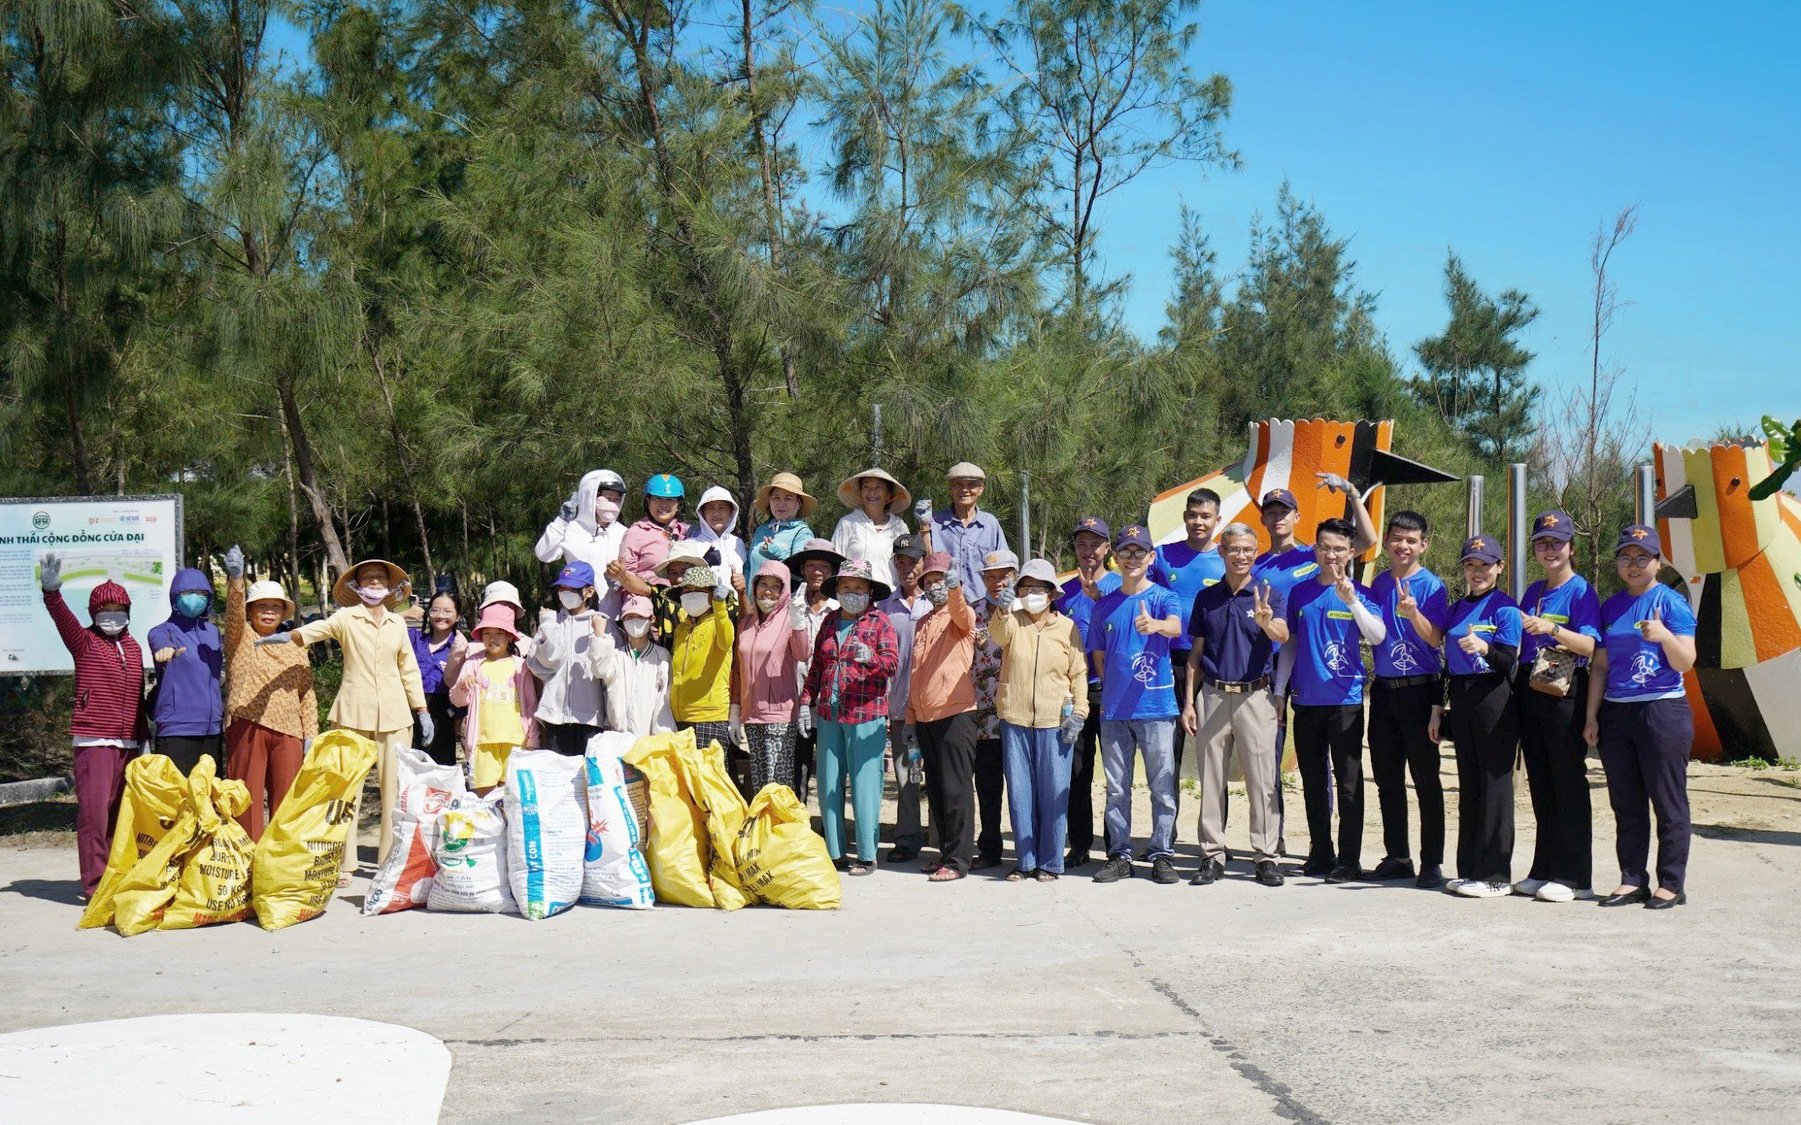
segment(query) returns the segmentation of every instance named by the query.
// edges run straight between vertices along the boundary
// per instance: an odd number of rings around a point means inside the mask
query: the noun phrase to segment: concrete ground
[[[1047,886],[980,877],[931,886],[909,865],[850,880],[838,913],[576,910],[546,921],[422,913],[362,919],[355,885],[323,918],[270,935],[249,924],[121,938],[110,932],[76,932],[72,846],[0,848],[0,956],[6,995],[0,1031],[169,1012],[256,1011],[354,1016],[411,1026],[444,1040],[455,1058],[441,1117],[448,1122],[622,1121],[675,1123],[764,1109],[830,1102],[927,1102],[996,1107],[1093,1122],[1163,1122],[1196,1115],[1227,1122],[1790,1122],[1801,1119],[1800,791],[1792,774],[1694,766],[1690,782],[1696,821],[1688,906],[1668,912],[1454,898],[1398,885],[1329,886],[1296,876],[1281,890],[1253,885],[1242,862],[1216,887],[1155,886],[1146,877],[1106,887],[1072,875]],[[1613,883],[1612,824],[1596,767],[1596,880]],[[1194,800],[1184,797],[1180,836],[1184,876],[1194,870]],[[1515,871],[1523,876],[1534,838],[1522,786]],[[1366,866],[1382,855],[1373,788],[1368,795]],[[1305,849],[1298,792],[1289,791],[1289,848]],[[1243,843],[1244,808],[1235,801],[1233,841]]]

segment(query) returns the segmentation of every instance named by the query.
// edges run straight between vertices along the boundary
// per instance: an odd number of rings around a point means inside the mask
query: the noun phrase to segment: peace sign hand
[[[1411,618],[1418,612],[1418,604],[1410,585],[1401,582],[1398,589],[1397,614],[1402,617]]]
[[[1357,598],[1355,587],[1348,574],[1341,574],[1334,586],[1334,590],[1338,598],[1347,606],[1352,606],[1356,604]]]
[[[1079,578],[1084,595],[1092,600],[1098,600],[1100,596],[1098,585],[1098,578],[1091,577],[1085,573],[1080,573]]]
[[[1647,641],[1660,644],[1674,639],[1674,635],[1663,622],[1661,606],[1653,606],[1649,617],[1639,623],[1640,635]]]
[[[1273,619],[1273,609],[1270,601],[1271,585],[1266,581],[1260,585],[1253,585],[1253,608],[1251,612],[1254,620],[1259,627],[1267,627]]]

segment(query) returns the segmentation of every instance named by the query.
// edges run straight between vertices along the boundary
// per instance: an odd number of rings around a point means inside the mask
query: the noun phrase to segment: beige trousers
[[[1276,756],[1278,711],[1273,695],[1267,688],[1241,693],[1228,693],[1210,684],[1203,684],[1199,700],[1202,710],[1197,737],[1201,748],[1197,769],[1201,791],[1199,837],[1205,861],[1222,859],[1226,848],[1225,829],[1229,759],[1235,755],[1244,777],[1249,803],[1249,837],[1254,859],[1275,859],[1280,820],[1277,811],[1278,766]]]
[[[386,860],[391,846],[391,819],[397,796],[397,754],[399,749],[411,745],[413,728],[409,726],[403,730],[383,732],[352,731],[377,743],[379,752],[376,763],[380,804],[380,821],[378,845],[377,868]],[[351,832],[346,842],[342,871],[347,874],[354,872],[358,865],[357,827],[360,823],[362,790],[359,786],[355,797]]]

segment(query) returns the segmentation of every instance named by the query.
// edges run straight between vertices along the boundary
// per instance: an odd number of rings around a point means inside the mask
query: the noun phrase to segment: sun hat
[[[862,478],[871,477],[887,482],[893,489],[893,496],[887,508],[891,514],[905,512],[910,505],[912,498],[910,492],[894,477],[880,468],[871,468],[859,472],[847,478],[837,488],[837,498],[849,509],[858,510],[862,507],[857,485]]]
[[[496,580],[485,587],[478,611],[485,611],[490,605],[503,604],[514,609],[516,613],[524,613],[523,604],[517,587],[508,580]]]
[[[712,590],[716,584],[716,579],[712,568],[704,564],[691,566],[684,574],[680,584],[683,588],[701,590]]]
[[[960,461],[951,467],[946,474],[946,481],[960,479],[973,479],[985,481],[986,477],[985,471],[979,466],[969,461]]]
[[[1019,556],[1010,550],[991,551],[984,556],[981,568],[984,572],[1002,570],[1018,570],[1020,563]]]
[[[514,617],[509,607],[502,603],[495,603],[483,609],[473,632],[478,638],[483,629],[497,629],[505,632],[516,641],[522,636],[516,627]]]
[[[396,564],[382,559],[368,558],[358,561],[339,576],[332,586],[333,601],[339,606],[350,606],[361,604],[360,599],[351,588],[357,573],[365,566],[380,566],[385,570],[388,578],[390,596],[385,604],[396,608],[410,596],[411,584],[406,572]]]
[[[1047,560],[1040,558],[1033,558],[1020,569],[1015,582],[1016,590],[1019,583],[1029,580],[1043,583],[1050,588],[1054,595],[1059,587],[1055,570]]]
[[[654,566],[654,573],[659,577],[667,577],[668,566],[673,563],[704,564],[705,558],[706,546],[692,540],[679,540],[670,545],[668,554]]]
[[[285,596],[285,590],[279,582],[268,580],[260,580],[249,585],[245,598],[246,607],[261,601],[281,601],[284,605],[284,618],[294,617],[297,608],[294,602]]]
[[[830,541],[822,538],[815,538],[805,541],[802,549],[782,561],[787,565],[796,581],[802,580],[804,565],[810,561],[821,561],[827,563],[834,572],[846,561],[845,557],[835,549]]]
[[[871,604],[885,600],[891,595],[891,588],[886,584],[874,578],[872,565],[866,560],[858,559],[844,562],[839,568],[836,574],[826,579],[822,586],[822,592],[828,597],[835,597],[838,580],[842,578],[856,578],[865,580],[871,587]]]
[[[778,489],[794,494],[799,498],[798,518],[804,519],[811,515],[817,505],[817,499],[805,491],[802,479],[797,475],[788,471],[774,474],[769,483],[757,490],[752,507],[768,516],[769,512],[768,502],[770,494],[773,490]]]

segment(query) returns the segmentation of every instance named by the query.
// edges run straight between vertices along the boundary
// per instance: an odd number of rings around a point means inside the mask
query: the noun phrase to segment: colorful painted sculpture
[[[1216,471],[1159,494],[1151,503],[1147,519],[1152,537],[1159,543],[1180,540],[1184,535],[1182,516],[1187,495],[1196,488],[1208,487],[1221,496],[1220,523],[1243,521],[1257,530],[1260,550],[1270,544],[1258,517],[1258,499],[1270,489],[1288,488],[1300,503],[1298,527],[1309,530],[1326,518],[1349,516],[1348,497],[1319,488],[1316,472],[1338,473],[1358,486],[1452,482],[1459,478],[1391,453],[1393,421],[1271,420],[1249,424],[1249,447],[1242,463]],[[1370,489],[1367,499],[1372,520],[1381,528],[1384,516],[1386,486]],[[1378,549],[1372,547],[1363,558],[1372,559]]]
[[[1696,668],[1684,679],[1696,720],[1696,756],[1702,759],[1756,757],[1771,759],[1801,754],[1801,501],[1785,491],[1754,501],[1750,491],[1774,470],[1768,444],[1681,448],[1654,445],[1659,527],[1670,563],[1684,575],[1698,620]]]

